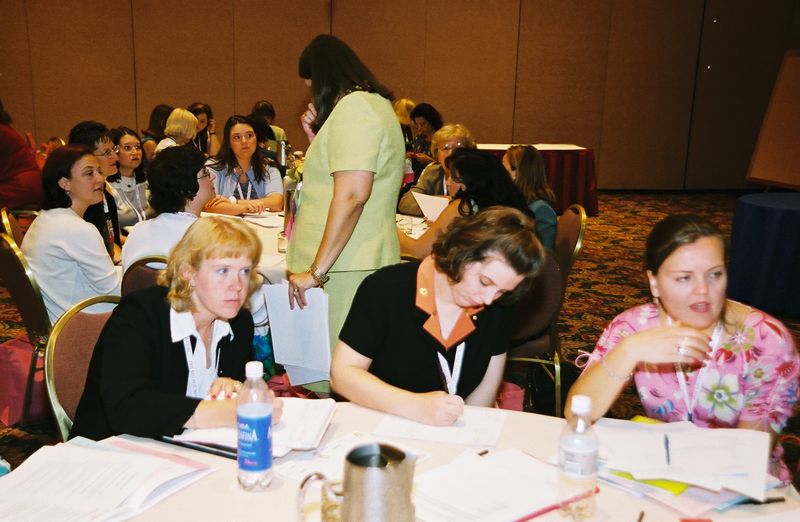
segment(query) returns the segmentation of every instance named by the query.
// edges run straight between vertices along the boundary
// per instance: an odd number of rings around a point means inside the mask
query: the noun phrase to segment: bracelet
[[[622,376],[617,373],[609,367],[606,363],[605,356],[601,360],[601,365],[607,375],[615,379],[616,380],[624,383],[629,381],[633,377],[634,373],[632,372],[626,376]]]
[[[312,264],[307,270],[307,271],[317,283],[321,289],[329,280],[331,278],[324,272],[317,267],[313,262]]]

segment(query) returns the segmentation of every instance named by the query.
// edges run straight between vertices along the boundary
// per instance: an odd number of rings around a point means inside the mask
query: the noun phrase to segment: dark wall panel
[[[480,0],[466,0],[456,3],[445,0],[428,0],[426,15],[426,31],[424,83],[423,99],[438,108],[447,122],[464,123],[480,142],[509,142],[512,137],[514,83],[517,58],[517,39],[516,28],[519,22],[519,5],[518,1],[487,2]]]
[[[401,3],[391,0],[377,0],[370,3],[368,13],[362,0],[337,0],[333,3],[332,22],[332,34],[347,42],[382,83],[392,90],[396,98],[410,98],[418,103],[424,100],[424,70],[431,65],[425,62],[427,0],[411,0]]]
[[[683,0],[677,3],[658,0],[615,0],[613,4],[608,53],[607,75],[602,130],[601,153],[598,159],[599,185],[603,188],[681,189],[683,182],[696,59],[698,50],[703,4],[702,0]]]
[[[792,24],[797,8],[797,2],[792,0],[772,0],[765,5],[744,0],[708,0],[703,25],[703,38],[698,65],[695,99],[686,173],[686,189],[723,189],[746,187],[745,179],[750,161],[784,51],[792,40]]]
[[[93,119],[114,126],[123,124],[132,125],[135,121],[135,87],[133,79],[133,59],[130,2],[126,0],[108,1],[94,0],[72,3],[62,3],[40,0],[31,0],[26,2],[29,25],[33,92],[37,133],[40,140],[51,135],[66,137],[70,128],[80,120]]]
[[[35,116],[32,93],[30,51],[25,4],[18,0],[0,0],[0,39],[0,97],[6,110],[13,118],[12,126],[23,135],[28,131],[35,132]]]
[[[299,55],[314,36],[320,33],[330,33],[330,0],[298,0],[289,4],[279,0],[234,0],[234,20],[235,110],[239,113],[248,114],[255,102],[262,99],[271,101],[276,110],[276,124],[285,129],[296,150],[304,150],[309,145],[298,120],[310,99],[310,91],[297,74]],[[226,114],[221,114],[219,123],[223,125]]]
[[[133,32],[135,44],[135,55],[138,128],[146,128],[152,107],[161,103],[184,107],[197,100],[210,104],[217,120],[224,120],[234,110],[234,30],[232,2],[207,2],[199,10],[197,2],[190,0],[172,0],[168,2],[157,0],[137,0],[134,5],[133,18]]]
[[[588,2],[577,0],[523,0],[520,24],[513,141],[521,143],[573,143],[596,149],[599,145],[604,91],[611,0]]]

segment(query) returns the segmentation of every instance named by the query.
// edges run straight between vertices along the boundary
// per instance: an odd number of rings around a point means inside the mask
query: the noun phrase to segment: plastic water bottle
[[[273,405],[272,396],[263,378],[263,365],[259,360],[246,363],[246,381],[239,391],[237,402],[238,460],[238,482],[245,491],[265,489],[271,482],[273,474],[272,463],[272,421]]]
[[[597,479],[598,440],[589,420],[592,400],[587,396],[577,395],[572,398],[571,409],[572,417],[561,433],[559,444],[559,494],[560,512],[562,516],[569,516],[574,520],[581,520],[591,517],[595,510],[594,492],[596,487]]]

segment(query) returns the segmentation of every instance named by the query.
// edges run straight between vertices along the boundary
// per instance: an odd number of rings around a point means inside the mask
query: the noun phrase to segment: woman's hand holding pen
[[[424,423],[439,426],[450,426],[462,416],[464,408],[464,401],[459,395],[451,395],[443,391],[433,391],[435,392],[422,393],[418,394],[419,406],[418,410],[419,414],[417,420]]]

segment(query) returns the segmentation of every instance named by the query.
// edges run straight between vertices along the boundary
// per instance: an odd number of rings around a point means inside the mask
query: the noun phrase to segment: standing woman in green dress
[[[392,107],[390,91],[380,83],[346,43],[331,35],[319,35],[312,40],[300,57],[299,74],[311,88],[313,101],[300,119],[310,142],[306,155],[300,201],[287,252],[287,265],[289,272],[289,302],[291,307],[308,305],[305,293],[310,288],[323,286],[329,297],[329,320],[331,347],[335,344],[356,290],[363,279],[377,269],[401,261],[396,230],[395,209],[404,169],[405,146],[401,129]]]

